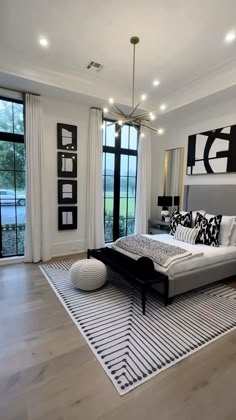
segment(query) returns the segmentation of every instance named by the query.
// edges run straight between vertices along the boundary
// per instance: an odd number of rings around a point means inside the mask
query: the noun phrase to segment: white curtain
[[[102,155],[103,151],[102,138],[102,111],[98,109],[92,108],[90,110],[89,122],[88,143],[87,181],[87,228],[86,230],[87,248],[99,248],[104,246],[104,213],[103,194],[102,171]]]
[[[25,99],[25,133],[26,155],[26,219],[25,242],[25,262],[37,262],[41,260],[50,260],[49,233],[48,212],[49,208],[49,203],[47,195],[47,191],[46,156],[45,146],[43,140],[43,121],[40,97],[35,95],[26,94]]]
[[[144,135],[139,137],[138,156],[137,183],[136,202],[135,225],[135,234],[146,234],[148,231],[148,220],[151,214],[151,132],[148,128],[142,127],[141,131]]]

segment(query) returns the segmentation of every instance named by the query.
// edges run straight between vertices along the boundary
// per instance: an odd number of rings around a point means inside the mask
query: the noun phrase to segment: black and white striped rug
[[[108,284],[98,291],[88,292],[83,292],[73,288],[69,279],[69,268],[75,260],[41,265],[41,270],[100,362],[121,396],[184,358],[200,349],[232,330],[236,327],[236,290],[222,284],[216,285],[175,298],[172,304],[167,307],[155,296],[149,295],[147,299],[146,316],[142,315],[139,291],[132,287],[117,274],[110,272]]]

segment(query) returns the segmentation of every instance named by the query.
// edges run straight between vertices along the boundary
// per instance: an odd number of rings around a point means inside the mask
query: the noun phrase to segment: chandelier
[[[131,106],[132,108],[130,113],[125,112],[117,105],[115,103],[113,98],[110,98],[109,101],[110,105],[112,105],[112,109],[105,108],[103,109],[104,113],[108,113],[112,115],[117,119],[113,122],[107,125],[113,125],[117,123],[120,126],[118,130],[114,135],[119,136],[119,132],[124,124],[129,124],[135,127],[144,127],[149,129],[159,134],[163,134],[164,130],[161,128],[156,128],[150,125],[150,121],[154,121],[156,117],[155,115],[159,110],[163,111],[166,107],[164,104],[160,106],[160,108],[149,111],[140,111],[139,109],[142,102],[146,100],[146,94],[141,95],[140,100],[135,105],[135,48],[139,41],[139,37],[135,36],[130,38],[130,42],[133,46],[133,61],[132,84],[132,99]],[[159,85],[159,81],[154,81],[153,84],[157,86]],[[144,133],[141,133],[141,136],[144,136]]]

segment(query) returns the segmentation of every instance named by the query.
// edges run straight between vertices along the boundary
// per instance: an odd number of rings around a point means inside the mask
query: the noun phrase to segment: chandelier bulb
[[[159,128],[157,132],[159,135],[165,134],[164,133],[164,129],[163,128]]]
[[[109,98],[109,102],[110,104],[114,104],[114,99],[113,98]]]
[[[142,94],[141,96],[141,100],[144,101],[147,99],[147,95],[146,94]]]
[[[118,132],[115,132],[115,136],[117,139],[118,135]]]
[[[140,137],[143,138],[145,137],[145,134],[142,132],[141,131]]]
[[[103,112],[106,113],[108,112],[108,108],[106,106],[104,109],[103,107]]]
[[[118,123],[121,127],[123,125],[123,121],[122,120],[118,120]]]

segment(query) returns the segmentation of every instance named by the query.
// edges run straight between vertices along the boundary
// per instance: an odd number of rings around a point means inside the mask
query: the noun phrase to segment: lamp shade
[[[171,207],[172,205],[172,196],[158,196],[158,206],[163,207]]]
[[[179,206],[180,204],[180,196],[174,196],[174,206]]]

